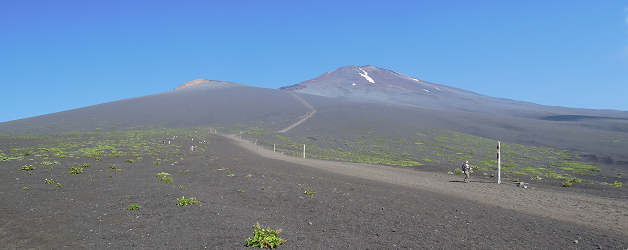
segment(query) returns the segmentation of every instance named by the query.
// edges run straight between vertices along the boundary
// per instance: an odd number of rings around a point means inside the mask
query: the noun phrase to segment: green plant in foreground
[[[70,174],[79,174],[83,173],[83,168],[72,167],[70,170]]]
[[[23,185],[22,190],[28,190],[31,189],[27,186],[24,186]]]
[[[273,230],[268,227],[262,229],[259,223],[257,223],[251,227],[254,229],[254,238],[247,238],[246,245],[250,247],[265,248],[274,248],[286,242],[287,241],[281,238],[277,234],[281,233],[281,229],[277,230]]]
[[[171,183],[173,180],[170,174],[166,172],[161,172],[157,174],[157,176],[158,180],[163,181],[167,183]]]
[[[195,197],[187,198],[185,198],[184,196],[181,198],[177,198],[177,206],[189,206],[195,204],[199,204],[199,202]]]
[[[183,185],[179,185],[178,188],[182,190],[185,190],[187,188]]]
[[[313,198],[315,193],[315,192],[310,189],[306,189],[304,192],[304,194],[311,196],[309,197],[312,198]]]
[[[19,170],[24,171],[31,171],[35,169],[32,165],[25,165],[21,167],[20,166]]]
[[[570,187],[574,184],[571,183],[573,182],[567,181],[561,184],[563,185],[561,186],[566,187]]]
[[[57,188],[61,188],[62,186],[60,183],[56,183],[55,185]]]
[[[125,209],[133,211],[134,210],[140,210],[141,208],[142,207],[136,204],[132,204],[130,205]]]
[[[52,179],[50,179],[46,178],[45,180],[44,178],[44,182],[47,184],[53,184],[56,182]]]
[[[612,185],[613,187],[620,188],[623,186],[622,182],[615,181]]]
[[[89,164],[87,163],[83,163],[82,166],[84,168],[88,168],[89,166]]]

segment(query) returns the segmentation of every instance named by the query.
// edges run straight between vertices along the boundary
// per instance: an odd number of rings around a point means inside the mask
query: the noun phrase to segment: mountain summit
[[[290,86],[279,88],[285,90],[291,90],[300,92],[334,97],[343,96],[351,92],[359,92],[386,91],[402,93],[415,92],[429,93],[433,91],[439,91],[440,87],[403,74],[369,65],[364,66],[348,66],[342,67],[332,72],[328,72],[314,79]]]
[[[490,99],[495,102],[496,98],[492,98],[468,91],[426,81],[390,70],[369,65],[365,66],[346,66],[324,74],[316,78],[297,84],[280,88],[284,90],[329,97],[340,97],[356,101],[377,102],[406,105],[434,109],[452,109],[466,110],[471,106],[475,107]]]
[[[234,86],[239,85],[234,83],[230,82],[211,80],[209,80],[200,78],[189,82],[182,84],[174,90],[176,91],[179,90],[197,88],[221,88]]]

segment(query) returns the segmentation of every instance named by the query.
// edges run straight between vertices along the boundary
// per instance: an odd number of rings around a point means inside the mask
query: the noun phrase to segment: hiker
[[[470,161],[466,160],[461,167],[462,171],[465,175],[464,183],[469,183],[470,179],[470,167],[469,162]]]

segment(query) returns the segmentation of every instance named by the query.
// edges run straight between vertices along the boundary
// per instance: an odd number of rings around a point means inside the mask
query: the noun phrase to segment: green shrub
[[[311,196],[309,197],[312,198],[313,198],[315,193],[315,192],[310,189],[306,189],[304,192],[304,194]]]
[[[23,185],[22,190],[28,190],[31,189],[27,186],[24,186]]]
[[[83,168],[72,167],[70,170],[70,174],[79,174],[83,173]]]
[[[159,180],[167,183],[171,183],[173,180],[170,174],[166,172],[161,172],[157,174],[158,181]]]
[[[20,166],[19,170],[24,171],[31,171],[35,169],[32,165],[25,165],[21,167]]]
[[[187,188],[185,186],[181,185],[179,185],[178,188],[182,190],[185,190]]]
[[[57,188],[61,188],[62,186],[60,183],[56,183],[55,185]]]
[[[134,163],[134,160],[132,159],[128,159],[125,161],[131,164]]]
[[[615,181],[612,185],[613,187],[620,188],[623,186],[622,182]]]
[[[273,230],[268,227],[262,229],[259,223],[255,223],[257,224],[251,227],[254,229],[254,238],[247,238],[246,245],[250,247],[265,248],[274,248],[286,242],[287,241],[277,236],[281,233],[281,229],[277,230]]]
[[[570,182],[575,183],[580,183],[583,181],[580,179],[575,177],[571,179]]]
[[[50,179],[46,178],[45,180],[44,178],[44,182],[47,184],[53,184],[56,182],[52,179]]]
[[[88,168],[89,166],[89,164],[87,163],[83,163],[82,166],[84,168]]]
[[[572,182],[568,181],[564,182],[562,184],[563,187],[571,187],[573,185]]]
[[[195,197],[187,198],[185,198],[184,196],[181,198],[177,198],[177,206],[189,206],[194,204],[198,204],[200,203]]]
[[[463,173],[461,169],[456,169],[454,172],[455,175],[459,175]]]
[[[136,210],[140,210],[141,208],[142,207],[136,204],[132,204],[128,206],[127,209],[128,210],[132,210],[130,211]]]

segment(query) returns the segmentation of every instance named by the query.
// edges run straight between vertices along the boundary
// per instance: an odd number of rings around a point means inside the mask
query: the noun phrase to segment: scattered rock
[[[519,187],[526,189],[528,188],[528,183],[522,182],[518,182],[517,185]]]

